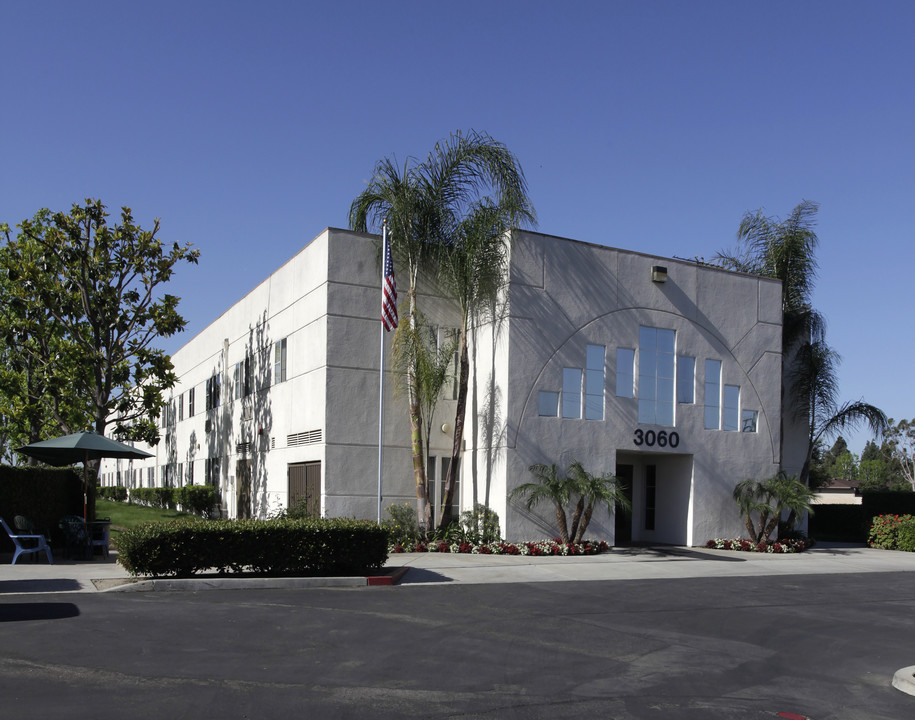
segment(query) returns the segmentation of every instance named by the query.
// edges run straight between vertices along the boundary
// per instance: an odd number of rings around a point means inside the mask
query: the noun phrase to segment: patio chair
[[[13,532],[2,517],[0,517],[0,523],[15,546],[15,550],[11,564],[15,564],[20,555],[45,551],[50,565],[54,563],[50,547],[45,536],[41,534],[19,534]],[[31,543],[35,544],[34,548]]]
[[[63,532],[65,541],[65,555],[68,559],[72,557],[75,551],[76,557],[82,559],[89,559],[91,550],[90,540],[91,540],[90,534],[83,518],[75,515],[70,515],[60,519],[59,526]]]
[[[103,549],[105,558],[109,558],[109,547],[110,527],[111,523],[110,518],[97,518],[95,522],[91,523],[91,540],[90,544],[92,556],[97,546]]]

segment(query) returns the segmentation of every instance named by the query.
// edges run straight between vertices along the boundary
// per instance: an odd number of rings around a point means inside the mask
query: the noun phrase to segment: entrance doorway
[[[614,546],[629,546],[632,541],[632,512],[617,504],[615,508],[614,517],[615,523]],[[620,480],[622,489],[631,509],[633,497],[633,487],[634,467],[630,464],[617,464],[615,474]]]

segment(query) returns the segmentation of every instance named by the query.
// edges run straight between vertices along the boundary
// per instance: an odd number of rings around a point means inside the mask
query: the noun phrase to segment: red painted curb
[[[366,577],[367,586],[390,586],[398,583],[410,568],[404,567],[390,569],[389,574]]]

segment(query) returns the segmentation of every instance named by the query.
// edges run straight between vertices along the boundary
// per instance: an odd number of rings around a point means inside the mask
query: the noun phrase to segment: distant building
[[[532,479],[528,469],[534,462],[565,466],[574,458],[594,473],[613,473],[627,480],[632,497],[632,514],[596,512],[587,536],[617,543],[641,542],[698,545],[713,537],[741,535],[744,527],[731,492],[738,481],[800,470],[803,435],[782,411],[781,288],[779,281],[730,272],[699,263],[669,259],[517,230],[511,247],[508,304],[500,322],[474,328],[463,459],[456,501],[462,510],[484,502],[499,514],[503,535],[516,541],[554,535],[554,509],[543,505],[532,513],[506,497],[513,488]],[[321,515],[376,518],[380,321],[380,240],[375,236],[327,228],[302,250],[172,356],[179,380],[163,419],[162,439],[148,462],[104,461],[103,482],[131,487],[209,482],[217,487],[228,517],[267,516],[305,496]],[[405,396],[388,380],[385,398],[383,506],[415,500]],[[455,394],[449,385],[438,404],[430,435],[429,490],[437,505],[453,441]],[[459,321],[452,304],[428,292],[422,307],[442,343]],[[398,277],[403,300],[406,278]],[[390,365],[390,335],[385,340]]]

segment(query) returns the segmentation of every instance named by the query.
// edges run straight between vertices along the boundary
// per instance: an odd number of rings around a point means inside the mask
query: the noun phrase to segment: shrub
[[[128,498],[127,488],[123,486],[107,486],[105,487],[99,487],[97,493],[97,497],[118,502],[126,502]]]
[[[215,488],[210,485],[188,485],[183,487],[174,489],[173,500],[176,504],[181,505],[183,510],[202,517],[211,517],[217,501]]]
[[[174,497],[174,489],[167,487],[157,487],[153,488],[139,488],[133,489],[130,493],[131,500],[155,507],[166,509],[175,509],[176,505]]]
[[[400,505],[392,505],[387,508],[392,519],[384,521],[383,525],[389,533],[390,543],[394,546],[411,546],[420,540],[421,536],[419,529],[415,507],[409,503],[404,503]]]
[[[911,515],[881,515],[873,518],[868,539],[868,546],[891,550],[900,549],[915,550],[915,518]],[[905,547],[900,546],[905,543]]]
[[[122,532],[118,542],[119,562],[133,575],[186,577],[205,570],[214,569],[220,572],[248,572],[260,575],[280,576],[349,575],[380,569],[387,559],[388,531],[375,523],[348,519],[279,519],[235,521],[225,520],[143,525]]]
[[[472,511],[464,511],[461,515],[460,524],[464,535],[462,539],[475,544],[496,542],[501,539],[500,527],[498,514],[490,508],[477,502]]]

